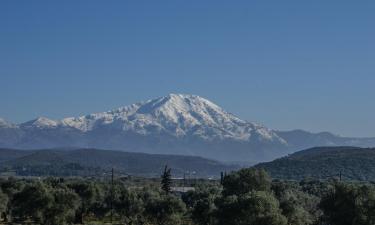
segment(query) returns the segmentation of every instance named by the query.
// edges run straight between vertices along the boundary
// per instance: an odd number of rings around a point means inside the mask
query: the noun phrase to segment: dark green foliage
[[[168,168],[167,164],[164,169],[164,171],[161,177],[161,187],[163,191],[167,194],[169,194],[171,191],[172,179],[171,168]]]
[[[223,198],[218,201],[218,211],[217,215],[218,217],[219,225],[247,225],[251,224],[262,225],[287,225],[287,220],[281,213],[277,199],[271,194],[267,192],[263,191],[252,191],[250,192],[239,196],[235,195],[227,196]]]
[[[277,199],[279,200],[282,213],[288,220],[288,225],[309,225],[314,224],[318,222],[317,220],[321,214],[317,207],[319,203],[319,197],[310,194],[302,191],[302,188],[296,183],[287,183],[278,181],[272,183],[272,189]]]
[[[371,225],[375,224],[375,190],[374,186],[362,185],[352,185],[339,183],[325,196],[324,196],[320,204],[320,208],[322,209],[324,213],[323,220],[329,224],[336,225]]]
[[[16,194],[13,199],[13,203],[15,206],[14,210],[14,214],[19,217],[26,219],[26,218],[31,217],[37,221],[43,223],[46,214],[48,209],[52,207],[53,197],[51,193],[43,183],[38,182],[33,184],[27,185],[24,187],[22,191]]]
[[[318,180],[309,179],[305,179],[301,181],[300,182],[299,184],[303,192],[308,193],[312,195],[314,195],[320,198],[330,191],[333,187],[335,180],[331,180],[331,182],[324,181]]]
[[[13,200],[15,206],[14,212],[17,216],[25,219],[29,217],[33,218],[40,223],[46,225],[60,224],[63,225],[72,222],[74,217],[75,211],[78,205],[78,197],[76,193],[64,186],[54,187],[50,187],[42,183],[38,182],[37,183],[26,185],[23,190],[15,195]]]
[[[242,169],[237,172],[232,173],[224,177],[223,184],[223,189],[224,187],[223,194],[226,195],[238,195],[247,193],[254,190],[263,191],[269,191],[271,186],[271,179],[268,175],[264,170],[248,169]]]
[[[145,213],[147,220],[156,225],[177,225],[182,224],[182,218],[186,210],[185,204],[180,199],[176,197],[171,195],[166,195],[154,194],[150,195],[148,199],[145,199]]]
[[[202,185],[204,186],[198,186],[195,191],[190,191],[182,196],[183,200],[187,206],[191,209],[191,217],[194,222],[199,225],[210,225],[216,222],[215,214],[217,209],[215,204],[215,200],[219,197],[221,193],[221,189],[217,186],[208,185],[210,186]]]
[[[14,195],[20,191],[21,190],[22,190],[26,182],[20,181],[14,178],[11,177],[6,180],[0,180],[0,186],[3,192],[7,197],[8,201],[7,206],[5,212],[3,212],[3,220],[7,222],[11,220],[11,212],[14,207],[13,200]]]
[[[134,225],[138,224],[142,224],[143,218],[144,208],[144,204],[141,197],[137,191],[126,188],[124,186],[116,185],[115,192],[114,204],[114,208],[121,219],[125,224],[130,224]]]
[[[72,190],[65,187],[56,188],[52,191],[53,195],[53,201],[50,208],[46,209],[48,210],[44,212],[44,224],[52,225],[59,224],[59,225],[70,224],[74,221],[75,213],[79,205],[79,198],[76,193]]]
[[[223,178],[223,186],[220,181],[212,182],[200,182],[195,185],[195,189],[185,193],[166,192],[161,188],[160,179],[140,179],[133,181],[129,178],[114,179],[113,186],[110,179],[54,178],[34,179],[0,179],[0,211],[3,219],[10,222],[5,224],[36,224],[45,225],[86,224],[108,224],[112,214],[113,224],[136,225],[375,225],[375,185],[370,183],[355,183],[328,181],[304,180],[300,182],[276,180],[272,181],[264,171],[252,169],[244,169],[237,172],[231,173]],[[167,166],[164,172],[168,173],[169,169]]]
[[[244,169],[230,174],[225,177],[223,181],[223,196],[216,200],[218,210],[217,211],[217,215],[218,225],[247,225],[251,224],[262,225],[286,225],[287,221],[286,216],[282,215],[278,200],[275,197],[271,190],[271,180],[267,173],[263,170],[249,169]]]
[[[75,216],[75,221],[78,223],[83,223],[83,217],[96,209],[98,205],[100,205],[104,198],[103,193],[103,191],[99,185],[95,183],[78,180],[79,181],[74,181],[68,184],[68,188],[69,187],[77,193],[80,198],[80,204]]]
[[[8,197],[4,192],[3,194],[1,187],[0,189],[0,220],[2,219],[2,215],[5,213],[6,213],[8,205],[9,198]]]
[[[342,175],[342,179],[345,180],[370,181],[375,181],[375,148],[339,147],[319,147],[298,152],[283,158],[278,159],[268,163],[262,163],[255,166],[255,168],[263,168],[274,178],[280,179],[297,180],[301,180],[306,178],[321,179],[339,179],[340,172]]]

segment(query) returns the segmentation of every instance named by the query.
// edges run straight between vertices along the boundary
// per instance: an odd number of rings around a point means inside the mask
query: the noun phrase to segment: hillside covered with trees
[[[273,178],[293,180],[300,180],[305,178],[326,179],[336,177],[345,180],[370,181],[375,181],[375,148],[339,147],[319,147],[298,152],[271,162],[258,164],[254,168],[261,168],[266,170]]]
[[[154,177],[158,177],[163,168],[167,163],[173,170],[175,176],[181,177],[188,171],[196,177],[200,178],[219,177],[222,171],[228,171],[237,170],[239,166],[229,165],[213,160],[193,156],[171,155],[137,153],[94,149],[58,149],[36,150],[24,150],[0,149],[0,173],[17,176],[99,176],[107,173],[113,168],[119,173],[139,176]]]

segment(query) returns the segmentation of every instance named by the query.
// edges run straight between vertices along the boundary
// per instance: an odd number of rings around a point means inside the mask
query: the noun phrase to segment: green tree
[[[271,193],[263,191],[253,191],[239,196],[236,195],[224,196],[217,201],[218,209],[217,213],[218,225],[287,225],[287,219],[282,214],[277,200]]]
[[[44,212],[43,219],[43,223],[46,225],[54,225],[58,224],[60,225],[71,224],[74,220],[77,208],[79,207],[79,198],[77,194],[72,190],[65,187],[56,188],[51,190],[53,197],[53,202],[49,208]]]
[[[216,186],[197,186],[195,191],[190,191],[181,197],[190,209],[192,219],[196,224],[201,225],[210,225],[215,223],[215,216],[216,208],[215,201],[220,195],[221,190]]]
[[[320,203],[320,208],[324,211],[324,216],[323,220],[330,224],[335,225],[352,225],[354,221],[355,215],[355,203],[356,195],[354,187],[352,186],[340,184],[336,184],[334,190],[332,190],[323,197]]]
[[[375,224],[375,190],[373,186],[363,185],[359,186],[357,185],[349,184],[337,183],[334,189],[321,199],[320,208],[324,211],[323,220],[327,223],[333,225],[350,225],[354,224],[359,225],[371,225]]]
[[[45,185],[40,182],[33,184],[29,184],[25,186],[23,190],[18,193],[14,195],[13,202],[15,215],[21,218],[27,219],[28,218],[33,218],[37,222],[44,223],[44,217],[48,209],[52,207],[53,201],[53,197],[51,193]]]
[[[25,185],[25,188],[14,196],[15,214],[19,217],[24,219],[31,218],[36,222],[45,225],[53,225],[57,224],[62,225],[72,222],[74,217],[75,211],[79,205],[78,200],[78,196],[70,189],[64,186],[59,186],[52,188],[40,182]]]
[[[8,199],[8,203],[6,209],[6,210],[3,214],[3,218],[5,222],[10,222],[12,218],[12,212],[14,209],[13,198],[15,194],[22,190],[25,184],[25,182],[12,177],[7,178],[9,179],[3,180],[2,180],[0,185],[3,192],[7,197]]]
[[[319,198],[317,197],[301,191],[301,188],[298,184],[289,182],[282,182],[272,182],[272,190],[279,201],[281,210],[283,215],[287,217],[289,225],[308,225],[315,224],[318,220],[322,212],[316,208],[319,203]]]
[[[78,223],[82,224],[84,219],[84,216],[90,212],[97,204],[99,202],[102,200],[102,191],[99,186],[93,182],[88,182],[80,180],[79,181],[73,182],[68,185],[70,188],[74,190],[74,192],[78,194],[80,203],[80,206],[75,217],[75,222]]]
[[[375,190],[374,186],[372,186],[364,185],[358,189],[359,194],[356,200],[356,224],[361,225],[366,225],[375,224]]]
[[[216,200],[217,210],[218,225],[287,225],[287,218],[283,215],[278,202],[271,190],[271,179],[264,170],[250,169],[243,169],[241,170],[230,174],[223,179],[223,193],[222,197]]]
[[[164,171],[161,177],[161,182],[162,190],[167,194],[169,194],[171,191],[172,180],[171,175],[171,168],[168,168],[167,164],[164,169]]]
[[[6,212],[7,211],[8,203],[9,200],[7,195],[6,194],[2,192],[2,191],[0,187],[0,221],[2,220],[3,216]]]
[[[238,195],[245,194],[254,190],[261,191],[269,191],[271,187],[271,179],[267,173],[263,170],[259,170],[250,168],[248,169],[243,169],[225,176],[223,182],[223,195],[227,196],[232,195]]]
[[[115,200],[114,205],[116,211],[120,216],[125,224],[129,224],[133,225],[138,224],[143,220],[142,216],[144,209],[143,202],[142,200],[134,190],[130,190],[124,187],[120,189],[120,192],[117,196]]]
[[[178,198],[174,196],[170,195],[158,195],[152,194],[146,199],[145,204],[145,213],[146,218],[151,224],[160,225],[178,225],[182,224],[182,217],[186,211],[186,207],[184,203]]]

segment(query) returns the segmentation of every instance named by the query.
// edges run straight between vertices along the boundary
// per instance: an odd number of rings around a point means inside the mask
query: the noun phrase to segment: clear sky
[[[0,117],[15,122],[23,122],[39,116],[44,116],[54,119],[104,111],[170,93],[187,93],[200,95],[209,99],[231,112],[246,120],[259,122],[271,128],[284,130],[300,128],[312,131],[328,131],[347,136],[375,136],[375,0],[350,1],[344,0],[245,0],[224,1],[216,0],[173,0],[167,1],[117,0],[105,1],[85,0],[57,1],[1,0],[0,5]]]

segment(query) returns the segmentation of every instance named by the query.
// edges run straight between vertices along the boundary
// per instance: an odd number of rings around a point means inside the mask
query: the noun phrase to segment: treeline
[[[117,179],[113,182],[103,180],[69,179],[50,178],[41,180],[28,180],[11,178],[0,180],[0,212],[3,223],[15,224],[19,223],[23,224],[30,223],[46,225],[85,224],[114,224],[137,225],[375,225],[375,188],[373,184],[357,183],[345,183],[333,180],[329,181],[304,180],[299,182],[272,180],[264,170],[244,169],[224,176],[221,182],[213,183],[197,184],[194,191],[190,191],[186,193],[173,193],[173,184],[170,179],[170,170],[166,169],[159,184],[145,182],[133,184],[123,180]]]

